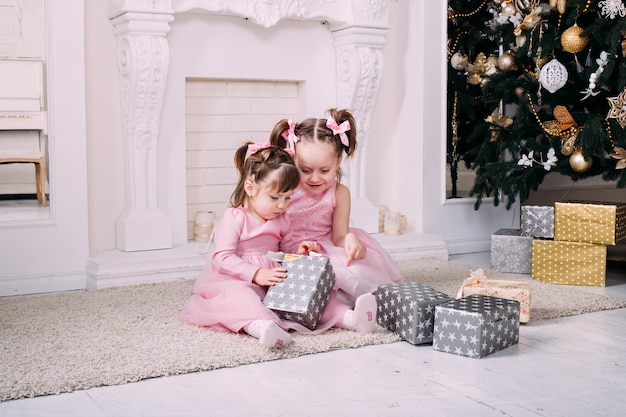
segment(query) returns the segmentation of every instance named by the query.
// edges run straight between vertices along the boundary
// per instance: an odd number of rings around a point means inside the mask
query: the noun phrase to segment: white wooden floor
[[[481,359],[475,359],[434,351],[430,345],[415,346],[404,342],[304,356],[298,358],[155,379],[119,386],[97,388],[65,394],[0,403],[0,416],[240,416],[334,416],[464,416],[561,416],[565,417],[626,416],[626,308],[528,324],[521,327],[519,344]],[[608,286],[598,291],[626,300],[626,264],[622,262],[611,268],[607,277]],[[489,253],[450,257],[454,260],[479,267],[489,268]]]

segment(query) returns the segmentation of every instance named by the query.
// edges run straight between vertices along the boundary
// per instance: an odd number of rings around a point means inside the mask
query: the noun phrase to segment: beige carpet
[[[318,336],[294,335],[294,342],[285,349],[264,349],[250,336],[211,331],[179,323],[175,318],[192,290],[193,281],[178,281],[169,283],[122,287],[91,291],[16,297],[0,299],[0,401],[66,392],[104,385],[116,385],[148,378],[226,367],[375,344],[389,343],[399,340],[396,335],[381,329],[376,334],[366,335],[344,330],[332,330]],[[626,303],[591,293],[584,288],[550,285],[531,280],[532,304],[530,325],[538,320],[625,307]],[[401,262],[400,266],[408,280],[416,280],[454,296],[463,280],[476,268],[431,258]],[[528,279],[486,271],[488,279]]]

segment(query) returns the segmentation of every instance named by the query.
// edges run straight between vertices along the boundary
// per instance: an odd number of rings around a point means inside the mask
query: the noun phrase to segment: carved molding
[[[118,69],[119,73],[125,155],[126,208],[118,220],[117,227],[117,244],[119,249],[126,251],[136,251],[172,248],[172,233],[171,222],[159,208],[157,198],[158,187],[157,148],[161,112],[169,63],[169,49],[166,35],[170,29],[169,23],[173,18],[172,14],[127,12],[118,15],[112,19],[118,44]]]
[[[350,159],[346,173],[348,185],[355,197],[365,198],[365,180],[367,147],[369,136],[371,115],[383,71],[383,60],[381,48],[385,41],[386,29],[378,29],[355,27],[333,32],[335,41],[337,69],[337,95],[338,107],[351,109],[357,121],[357,132],[359,146],[353,158]]]
[[[151,153],[155,155],[160,124],[159,118],[163,101],[169,58],[168,44],[165,36],[169,31],[169,22],[174,18],[169,15],[149,15],[138,13],[127,13],[112,20],[115,27],[115,34],[118,40],[118,68],[120,81],[123,129],[127,154],[127,205],[134,209],[157,209],[156,186],[151,185],[157,178],[156,164],[151,161]]]

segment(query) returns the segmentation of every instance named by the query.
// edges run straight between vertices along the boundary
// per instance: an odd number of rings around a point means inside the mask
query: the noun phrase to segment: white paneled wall
[[[193,223],[195,214],[199,211],[214,211],[219,219],[228,205],[229,199],[238,179],[238,174],[233,163],[234,152],[245,141],[263,142],[269,140],[269,134],[277,121],[286,118],[297,119],[299,98],[299,84],[294,82],[191,79],[186,81],[186,153],[187,167],[186,171],[187,187],[187,239],[193,239]]]

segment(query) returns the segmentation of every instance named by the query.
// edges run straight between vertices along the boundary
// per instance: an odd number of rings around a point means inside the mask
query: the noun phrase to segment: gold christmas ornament
[[[558,10],[561,15],[565,13],[567,5],[566,2],[566,0],[557,0],[556,2],[556,6]]]
[[[536,26],[540,24],[542,20],[540,14],[541,8],[535,8],[534,10],[525,15],[522,22],[515,28],[513,32],[515,36],[520,36],[524,31],[528,31],[533,30]]]
[[[607,98],[610,105],[610,109],[607,118],[615,118],[622,128],[626,128],[626,87],[617,97]]]
[[[453,69],[460,71],[465,70],[466,66],[468,62],[468,58],[467,55],[462,54],[458,52],[451,57],[450,62]]]
[[[566,84],[568,77],[567,68],[556,59],[553,59],[543,66],[540,71],[539,79],[542,86],[552,94],[561,88]]]
[[[564,50],[571,53],[577,53],[585,49],[588,42],[588,36],[584,34],[584,30],[575,23],[573,26],[565,30],[561,35],[561,44]]]
[[[626,168],[626,149],[616,146],[613,149],[613,153],[610,154],[611,157],[618,160],[616,165],[616,169],[622,169]]]
[[[553,115],[557,119],[543,122],[542,127],[547,134],[554,136],[560,137],[562,141],[561,149],[560,150],[563,155],[570,156],[574,150],[574,145],[580,129],[576,122],[567,109],[567,108],[561,105],[556,105],[553,111]]]
[[[594,161],[590,158],[585,158],[580,148],[576,148],[570,156],[569,161],[571,167],[574,171],[579,172],[584,172],[590,169]]]
[[[491,134],[491,142],[495,141],[499,138],[501,131],[509,127],[513,123],[514,119],[507,116],[501,115],[500,111],[497,107],[491,115],[486,118],[485,121],[491,124],[490,130]]]
[[[565,130],[569,129],[573,127],[578,127],[578,126],[575,120],[571,115],[565,106],[558,105],[553,108],[553,114],[559,123],[559,127],[561,130]]]
[[[562,144],[561,149],[561,153],[566,156],[569,156],[573,154],[574,148],[575,138],[576,140],[577,135],[573,135],[566,139]],[[571,164],[571,159],[570,162]]]
[[[556,8],[557,6],[558,0],[549,0],[549,4],[551,8]]]
[[[515,71],[518,68],[516,60],[515,55],[508,51],[498,57],[497,62],[497,67],[501,70],[505,72]]]

